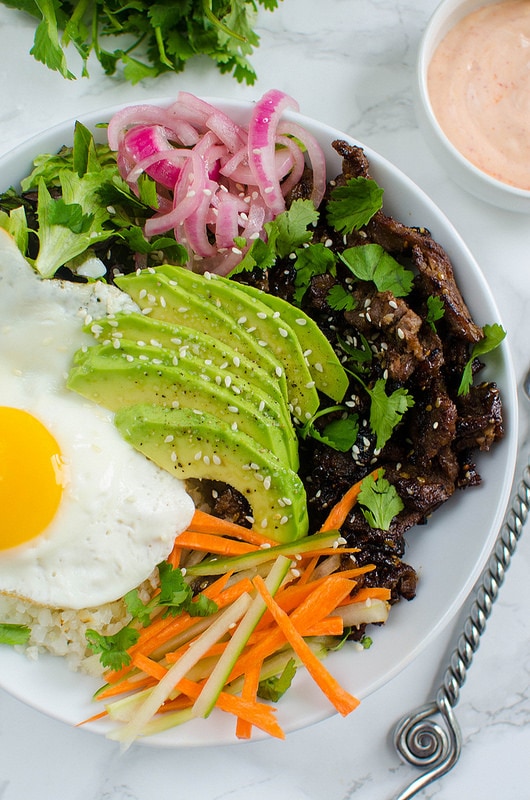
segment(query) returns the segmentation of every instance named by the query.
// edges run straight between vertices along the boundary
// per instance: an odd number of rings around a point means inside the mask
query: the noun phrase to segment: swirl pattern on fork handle
[[[527,519],[530,507],[530,463],[524,469],[522,479],[513,498],[507,518],[497,539],[482,577],[469,613],[434,702],[426,704],[401,720],[394,731],[394,744],[399,754],[405,762],[427,770],[398,795],[394,800],[409,800],[425,787],[445,774],[456,764],[460,755],[462,744],[460,727],[453,710],[458,701],[460,692],[489,617]],[[436,716],[443,722],[443,726],[437,721]]]

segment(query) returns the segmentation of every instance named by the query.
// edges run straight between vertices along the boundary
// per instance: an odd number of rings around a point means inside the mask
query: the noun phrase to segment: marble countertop
[[[418,41],[437,0],[284,0],[274,13],[260,10],[258,28],[262,41],[252,60],[259,77],[254,87],[241,86],[202,60],[179,75],[164,75],[154,83],[129,86],[116,78],[104,77],[94,63],[90,79],[67,82],[29,57],[34,28],[30,18],[0,6],[0,86],[0,153],[6,152],[25,139],[68,117],[114,104],[176,94],[181,89],[208,96],[254,99],[273,86],[296,97],[303,113],[321,119],[359,139],[396,164],[433,198],[464,238],[490,284],[510,338],[519,386],[530,356],[530,217],[498,210],[464,193],[447,177],[432,156],[417,127],[412,97]],[[265,741],[230,747],[180,750],[134,747],[122,755],[114,742],[50,719],[0,691],[0,799],[147,800],[155,796],[199,800],[306,800],[389,799],[418,775],[414,768],[401,762],[392,745],[392,728],[401,716],[434,696],[463,618],[457,617],[411,665],[369,698],[348,718],[335,717],[288,736],[285,742]],[[530,537],[523,536],[456,708],[465,743],[457,768],[418,795],[422,798],[509,797],[513,800],[528,800],[528,753],[530,749],[530,595],[527,590],[530,567]],[[520,446],[517,480],[529,454],[528,408],[521,396]]]

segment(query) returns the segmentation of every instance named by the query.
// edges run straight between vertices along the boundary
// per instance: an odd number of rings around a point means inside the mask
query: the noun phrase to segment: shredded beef
[[[389,291],[378,292],[373,282],[353,281],[347,269],[338,264],[336,274],[314,275],[304,295],[301,306],[316,321],[348,367],[348,348],[368,348],[368,371],[362,374],[367,386],[383,376],[387,381],[388,393],[403,386],[414,399],[414,405],[406,413],[381,452],[376,450],[376,439],[369,426],[370,399],[354,376],[343,401],[359,415],[360,431],[353,448],[344,454],[311,437],[300,441],[300,474],[306,487],[311,530],[318,530],[329,510],[350,486],[376,467],[383,467],[386,479],[395,487],[404,505],[386,531],[371,528],[358,505],[349,515],[340,531],[350,546],[358,547],[357,563],[376,566],[362,578],[362,585],[387,586],[391,592],[391,602],[415,597],[417,577],[414,569],[404,561],[406,532],[413,526],[426,524],[432,514],[458,490],[482,482],[473,459],[474,450],[487,450],[504,435],[500,394],[494,383],[483,382],[459,397],[458,387],[473,344],[483,338],[482,330],[473,320],[456,283],[450,259],[425,228],[410,228],[378,211],[365,227],[344,237],[328,227],[325,219],[318,220],[313,241],[331,243],[337,250],[369,243],[378,244],[415,274],[413,288],[407,297],[396,297]],[[260,276],[261,287],[292,302],[295,291],[296,270],[292,259],[284,258]],[[351,177],[370,177],[369,163],[362,149],[337,140],[333,146],[343,159],[343,169],[332,185],[344,185]],[[350,292],[356,307],[339,312],[330,305],[329,292],[337,283]],[[434,325],[427,321],[427,298],[438,297],[443,304],[444,316]],[[288,200],[308,197],[312,186],[308,175]],[[314,422],[318,430],[342,412],[333,412],[328,418]],[[237,278],[254,284],[259,276],[247,273]],[[480,361],[474,360],[473,375],[481,369]],[[322,396],[322,408],[332,403]]]

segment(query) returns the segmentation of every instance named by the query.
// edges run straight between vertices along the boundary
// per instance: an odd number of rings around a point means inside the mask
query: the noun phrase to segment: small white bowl
[[[473,164],[453,145],[440,126],[434,113],[428,93],[427,76],[429,64],[438,45],[449,31],[464,17],[479,8],[500,1],[498,0],[442,0],[429,21],[420,42],[417,65],[417,111],[420,128],[434,154],[456,183],[475,196],[496,206],[507,210],[530,213],[530,191],[512,186],[488,175]]]

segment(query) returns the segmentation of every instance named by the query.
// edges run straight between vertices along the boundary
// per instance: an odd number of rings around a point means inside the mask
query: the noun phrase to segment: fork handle
[[[434,701],[419,708],[402,719],[394,731],[394,745],[403,760],[415,766],[429,768],[398,795],[394,800],[409,800],[425,787],[448,772],[457,762],[461,752],[462,742],[461,730],[453,710],[459,699],[460,689],[463,685],[487,622],[522,533],[530,509],[530,464],[526,464],[522,479],[513,497],[508,515],[494,546],[470,610]],[[444,723],[444,728],[435,719],[438,715]]]

